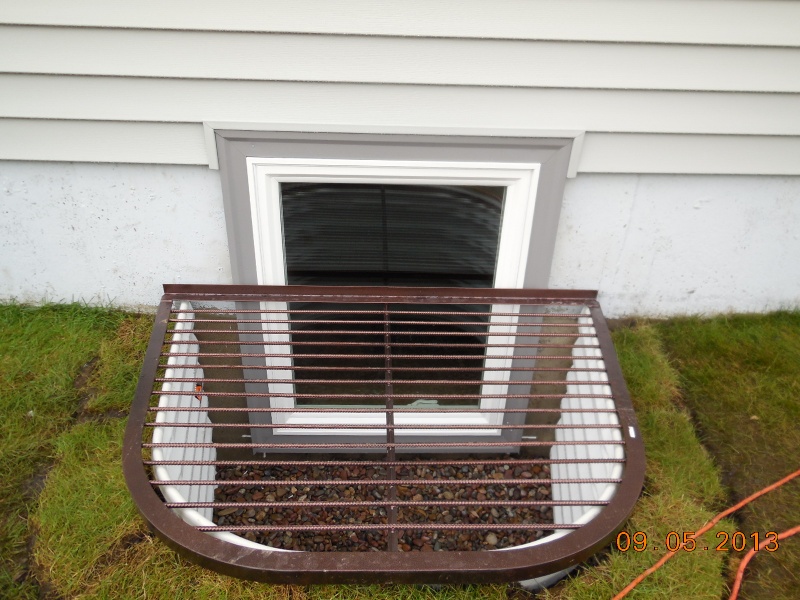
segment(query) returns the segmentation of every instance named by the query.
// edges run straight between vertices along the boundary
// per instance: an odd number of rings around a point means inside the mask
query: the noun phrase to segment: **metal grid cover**
[[[548,574],[578,563],[607,545],[631,511],[643,484],[644,455],[636,421],[595,291],[416,288],[364,288],[167,285],[159,308],[126,433],[123,463],[127,484],[143,517],[162,539],[195,562],[230,575],[272,582],[482,582],[519,580]]]

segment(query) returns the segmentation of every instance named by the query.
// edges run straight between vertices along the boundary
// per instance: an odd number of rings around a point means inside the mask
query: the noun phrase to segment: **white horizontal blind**
[[[341,285],[422,285],[472,287],[492,287],[499,240],[503,188],[470,188],[446,186],[417,186],[346,184],[282,184],[282,201],[287,277],[288,284]]]

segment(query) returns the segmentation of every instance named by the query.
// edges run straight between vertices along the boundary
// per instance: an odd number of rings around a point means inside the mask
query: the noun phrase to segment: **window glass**
[[[289,285],[347,285],[469,287],[491,287],[494,281],[505,187],[368,185],[317,183],[282,184],[281,197],[287,279]],[[453,306],[453,312],[476,311],[482,316],[450,316],[447,312],[429,316],[401,315],[394,317],[390,327],[394,367],[400,367],[393,392],[412,396],[406,400],[398,399],[398,404],[415,403],[425,409],[428,395],[457,394],[462,398],[433,400],[437,405],[476,406],[480,392],[481,372],[485,350],[488,306]],[[317,319],[331,321],[320,328],[351,333],[318,333],[303,332],[296,324],[292,326],[293,339],[296,352],[306,354],[309,358],[295,358],[298,405],[320,403],[303,399],[301,394],[337,394],[333,404],[384,404],[383,398],[364,401],[363,394],[384,394],[384,326],[377,316],[375,323],[349,324],[347,316],[314,315]],[[328,376],[360,383],[301,383],[330,368],[357,364],[361,369]],[[428,381],[432,379],[465,381],[457,388]],[[321,348],[332,350],[341,358],[319,357]],[[476,333],[461,337],[437,336],[437,332]],[[311,309],[314,305],[293,303],[289,309]],[[445,347],[456,339],[458,348]],[[362,397],[347,400],[347,393]],[[354,364],[352,354],[363,357]]]
[[[324,184],[282,184],[281,197],[287,277],[288,284],[327,285],[369,285],[459,287],[492,287],[494,280],[504,193],[501,187],[425,186]]]

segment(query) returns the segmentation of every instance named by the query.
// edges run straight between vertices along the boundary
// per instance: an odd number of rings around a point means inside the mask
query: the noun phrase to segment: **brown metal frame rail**
[[[195,563],[231,576],[262,581],[299,584],[371,582],[440,583],[478,583],[522,580],[549,574],[580,563],[609,544],[629,516],[642,489],[645,467],[644,450],[636,419],[604,317],[593,291],[483,289],[271,286],[165,285],[132,407],[124,441],[123,468],[127,484],[138,509],[151,528],[169,546]],[[619,441],[569,442],[539,441],[493,442],[501,453],[510,445],[551,447],[555,444],[619,444],[625,459],[607,461],[624,464],[619,479],[552,479],[552,483],[597,483],[610,480],[618,485],[610,501],[550,501],[543,504],[602,506],[598,515],[585,524],[476,524],[396,523],[398,508],[413,506],[512,505],[518,500],[431,500],[413,501],[397,499],[397,486],[409,482],[398,478],[397,467],[415,462],[396,451],[461,448],[472,444],[482,452],[492,449],[492,442],[456,441],[398,441],[394,435],[405,427],[422,428],[395,423],[394,417],[405,408],[393,403],[408,396],[392,391],[393,353],[397,345],[403,353],[425,346],[425,342],[392,343],[386,314],[382,322],[385,350],[385,408],[369,408],[386,414],[386,424],[365,426],[385,432],[383,442],[341,441],[285,443],[276,448],[314,465],[312,450],[345,453],[382,451],[372,463],[385,465],[387,475],[377,482],[386,485],[390,493],[368,505],[386,508],[387,524],[287,525],[284,530],[380,530],[386,532],[391,558],[383,552],[314,552],[248,548],[209,536],[205,531],[261,531],[268,526],[197,527],[184,522],[171,508],[186,507],[210,507],[220,503],[190,502],[182,505],[165,502],[158,490],[163,485],[241,485],[241,481],[192,480],[154,481],[151,458],[153,422],[163,391],[157,390],[169,351],[176,304],[184,300],[200,306],[214,302],[233,303],[239,321],[263,322],[263,309],[244,310],[245,303],[296,302],[347,305],[347,324],[357,323],[370,309],[352,311],[352,305],[383,306],[385,311],[401,304],[407,323],[414,324],[423,311],[436,313],[429,305],[503,305],[547,307],[579,306],[588,308],[611,394],[599,397],[613,399],[613,412],[618,420]],[[430,530],[575,529],[559,539],[533,546],[484,551],[396,552],[398,530]],[[438,464],[506,464],[597,462],[591,459],[567,460],[497,457],[485,459],[454,460],[450,458],[434,461]],[[525,407],[494,409],[504,413],[540,413],[591,412],[587,409],[537,408],[527,403],[538,398],[562,398],[570,394],[530,394],[517,395],[525,398]],[[547,343],[547,332],[535,334],[538,343],[515,343],[515,351],[533,354],[549,346],[556,350],[574,345]],[[183,446],[263,448],[263,443],[196,443]],[[204,412],[257,412],[257,408],[211,408]],[[312,507],[314,502],[283,501],[283,507]],[[536,429],[518,419],[506,429]],[[601,425],[550,425],[546,427],[581,428],[587,430]],[[175,461],[181,464],[221,464],[225,461]],[[503,483],[523,486],[531,482],[512,477]],[[314,481],[315,485],[342,485],[342,480]],[[252,464],[278,464],[267,455]],[[325,381],[330,375],[323,368],[314,380]],[[519,370],[565,371],[547,366]],[[308,316],[301,311],[288,310],[299,320]],[[571,394],[576,398],[597,398],[598,394]],[[209,340],[210,351],[215,357],[220,348]],[[484,333],[485,345],[492,346],[491,334]],[[269,481],[270,485],[286,485],[298,482]],[[255,427],[251,425],[212,425],[216,427]],[[552,326],[575,327],[573,321]],[[419,485],[443,482],[414,480]],[[328,409],[358,412],[362,408]],[[410,305],[420,305],[420,311],[407,310]],[[434,377],[443,369],[431,366]],[[259,410],[272,413],[280,409],[264,408]],[[526,380],[531,384],[555,382]],[[558,316],[558,310],[541,314]],[[359,504],[340,500],[339,505]],[[447,317],[460,314],[450,309]],[[270,380],[263,367],[264,381]]]

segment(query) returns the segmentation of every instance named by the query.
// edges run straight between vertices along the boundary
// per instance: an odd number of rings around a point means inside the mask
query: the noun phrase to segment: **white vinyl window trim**
[[[527,265],[541,164],[535,163],[514,163],[266,158],[248,157],[246,162],[258,284],[283,285],[287,284],[281,204],[281,184],[295,182],[406,185],[495,186],[506,188],[503,207],[494,288],[522,288]],[[385,425],[385,412],[346,414],[304,412],[300,413],[284,412],[272,413],[273,423],[342,425],[337,435],[376,435],[386,430],[378,429],[346,429],[347,424],[366,424]],[[433,414],[422,412],[395,413],[395,422],[402,425],[425,424],[493,426],[503,424],[503,413],[463,413],[456,410]],[[270,378],[291,379],[290,360],[274,355],[291,353],[287,324],[265,324],[264,339],[272,344],[264,346],[267,365],[283,369],[268,372]],[[510,368],[513,348],[503,348],[502,344],[513,343],[516,317],[491,316],[489,331],[499,348],[487,349],[486,367]],[[508,384],[483,384],[480,409],[499,409],[505,407],[505,399],[487,397],[506,394]],[[271,399],[270,408],[295,408],[294,385],[290,383],[272,383],[269,392],[287,395]],[[408,429],[398,431],[396,435],[464,435],[457,430],[443,428],[422,430]],[[289,427],[272,430],[275,435],[323,435],[331,431]],[[513,305],[493,305],[493,313],[517,313],[519,308]],[[261,310],[281,311],[287,308],[284,303],[262,303]],[[495,381],[509,378],[509,371],[486,371]],[[473,434],[484,436],[500,436],[501,429],[481,429]],[[288,315],[276,317],[287,322]]]

